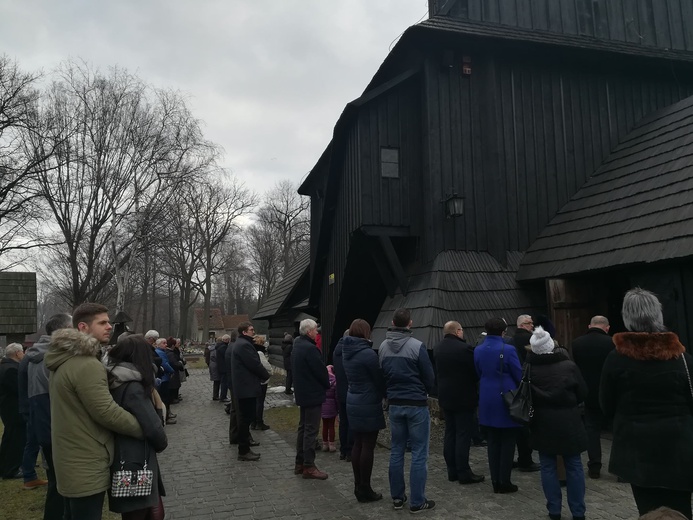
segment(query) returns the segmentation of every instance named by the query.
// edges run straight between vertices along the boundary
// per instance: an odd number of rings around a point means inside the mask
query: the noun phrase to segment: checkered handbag
[[[152,493],[153,479],[153,472],[147,468],[146,459],[142,470],[124,470],[125,461],[120,461],[121,469],[113,472],[111,486],[111,496],[115,498],[136,497],[148,496]]]

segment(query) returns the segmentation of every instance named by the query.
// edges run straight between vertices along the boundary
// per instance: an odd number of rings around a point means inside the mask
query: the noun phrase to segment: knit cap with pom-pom
[[[549,333],[540,326],[536,326],[530,339],[530,343],[532,352],[539,355],[552,353],[554,348],[554,342]]]

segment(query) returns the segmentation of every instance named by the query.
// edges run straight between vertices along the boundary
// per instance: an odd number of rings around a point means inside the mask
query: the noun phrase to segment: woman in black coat
[[[285,332],[282,342],[282,351],[283,363],[286,373],[285,394],[289,395],[293,394],[292,388],[293,384],[293,376],[291,364],[291,355],[293,347],[293,337],[287,332]]]
[[[583,402],[587,394],[587,388],[579,370],[563,348],[555,348],[555,343],[548,332],[538,325],[530,338],[531,351],[527,356],[530,385],[532,393],[534,412],[530,425],[530,446],[539,453],[542,486],[546,499],[549,518],[559,520],[561,516],[562,496],[558,473],[557,457],[561,456],[565,463],[568,505],[574,520],[585,519],[585,478],[580,454],[587,449],[587,437],[578,405]]]
[[[147,468],[153,472],[152,493],[148,496],[114,497],[109,489],[109,507],[111,511],[121,514],[123,520],[164,520],[164,507],[161,499],[165,492],[156,455],[167,447],[167,439],[163,425],[163,405],[154,390],[154,360],[149,345],[141,335],[130,335],[118,340],[117,344],[111,349],[104,361],[108,374],[109,386],[114,399],[123,408],[135,416],[141,426],[144,436],[143,440],[120,435],[115,436],[115,450],[111,473],[121,470],[121,460],[125,470],[142,470],[145,460]]]
[[[356,319],[351,324],[348,337],[342,338],[342,358],[348,386],[347,395],[347,413],[354,440],[351,454],[355,485],[354,493],[359,502],[370,502],[382,499],[382,494],[374,491],[370,485],[374,459],[374,451],[379,430],[386,428],[382,406],[386,386],[384,376],[380,367],[378,357],[369,340],[371,329],[366,320]]]
[[[693,489],[693,398],[690,377],[691,356],[685,353],[685,348],[674,333],[667,332],[663,324],[661,304],[653,293],[636,287],[625,294],[622,309],[623,321],[629,332],[614,335],[615,350],[609,354],[603,368],[600,386],[600,403],[606,419],[613,419],[613,439],[609,470],[631,484],[634,499],[641,515],[665,505],[680,512],[691,520],[691,493]]]

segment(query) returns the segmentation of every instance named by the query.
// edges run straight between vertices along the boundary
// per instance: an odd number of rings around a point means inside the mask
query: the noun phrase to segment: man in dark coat
[[[533,320],[530,315],[524,314],[517,317],[516,323],[517,329],[512,339],[512,343],[517,352],[521,365],[524,365],[528,351],[527,348],[530,344],[530,340],[534,326]],[[517,444],[518,459],[516,465],[520,471],[530,472],[539,471],[540,465],[532,460],[532,450],[530,445],[529,430],[527,427],[522,427],[517,434]]]
[[[285,332],[282,343],[282,349],[283,363],[286,374],[285,393],[289,395],[293,394],[292,388],[293,384],[293,374],[291,366],[291,355],[293,348],[293,337],[287,332]]]
[[[601,431],[606,425],[599,401],[599,389],[603,365],[607,357],[615,348],[612,338],[608,334],[610,326],[607,318],[603,316],[593,316],[590,322],[588,333],[574,340],[572,344],[572,350],[574,361],[580,370],[588,388],[588,393],[585,403],[585,412],[584,416],[588,439],[588,474],[590,478],[599,478],[602,465],[601,442]]]
[[[315,464],[315,444],[321,419],[321,406],[326,398],[326,391],[330,386],[327,370],[315,341],[318,327],[314,319],[301,320],[299,328],[300,335],[294,342],[291,358],[294,381],[295,402],[300,408],[300,418],[298,427],[295,466],[294,473],[303,475],[304,479],[317,479],[324,480],[328,478],[327,474],[318,470]]]
[[[269,379],[270,375],[262,365],[255,348],[253,340],[256,331],[251,322],[241,322],[238,327],[239,336],[234,343],[230,352],[225,355],[231,355],[231,375],[232,387],[231,391],[234,399],[238,404],[236,411],[238,422],[238,460],[245,461],[257,461],[261,455],[251,451],[250,446],[251,439],[250,434],[250,424],[255,420],[256,408],[256,400],[261,393],[261,383]]]
[[[19,363],[24,357],[23,347],[18,343],[12,343],[6,347],[5,355],[0,361],[0,419],[3,423],[4,430],[0,447],[0,477],[5,479],[22,478],[23,474],[20,470],[24,448],[26,443],[26,425],[19,411],[18,374]]]
[[[444,339],[434,347],[435,368],[437,376],[439,405],[444,410],[445,418],[444,454],[449,481],[457,481],[461,484],[473,484],[482,482],[485,476],[472,473],[469,463],[469,453],[472,437],[475,411],[478,404],[478,375],[475,368],[473,348],[463,340],[463,329],[459,322],[449,321],[444,325]]]
[[[217,368],[220,378],[220,392],[219,399],[223,402],[228,402],[228,392],[229,388],[228,379],[227,364],[225,359],[231,337],[227,334],[221,337],[221,341],[217,343],[215,347],[217,354]]]

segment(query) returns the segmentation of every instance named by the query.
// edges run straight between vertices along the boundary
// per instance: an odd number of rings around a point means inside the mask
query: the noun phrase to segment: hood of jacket
[[[350,360],[356,356],[360,352],[367,349],[372,349],[372,342],[363,338],[347,336],[340,339],[342,356],[343,360]]]
[[[36,364],[42,362],[50,344],[51,336],[46,335],[42,335],[37,342],[26,351],[25,355],[28,359],[30,364],[31,362]]]
[[[409,339],[412,338],[412,332],[409,328],[405,328],[394,327],[389,329],[386,334],[386,340],[385,340],[393,351],[393,352],[398,353]]]
[[[107,371],[108,375],[109,388],[114,389],[125,383],[142,380],[142,375],[134,364],[126,362],[115,364],[106,355],[102,361]]]
[[[630,358],[641,361],[644,360],[658,360],[663,361],[673,359],[678,357],[685,351],[685,347],[681,344],[677,335],[671,332],[659,333],[625,332],[627,333],[618,333],[613,336],[613,340],[616,347],[616,351]]]
[[[50,344],[44,357],[46,366],[50,371],[55,371],[64,363],[70,359],[77,356],[87,356],[98,357],[100,353],[100,343],[94,338],[75,329],[62,329],[53,333],[51,337]]]

